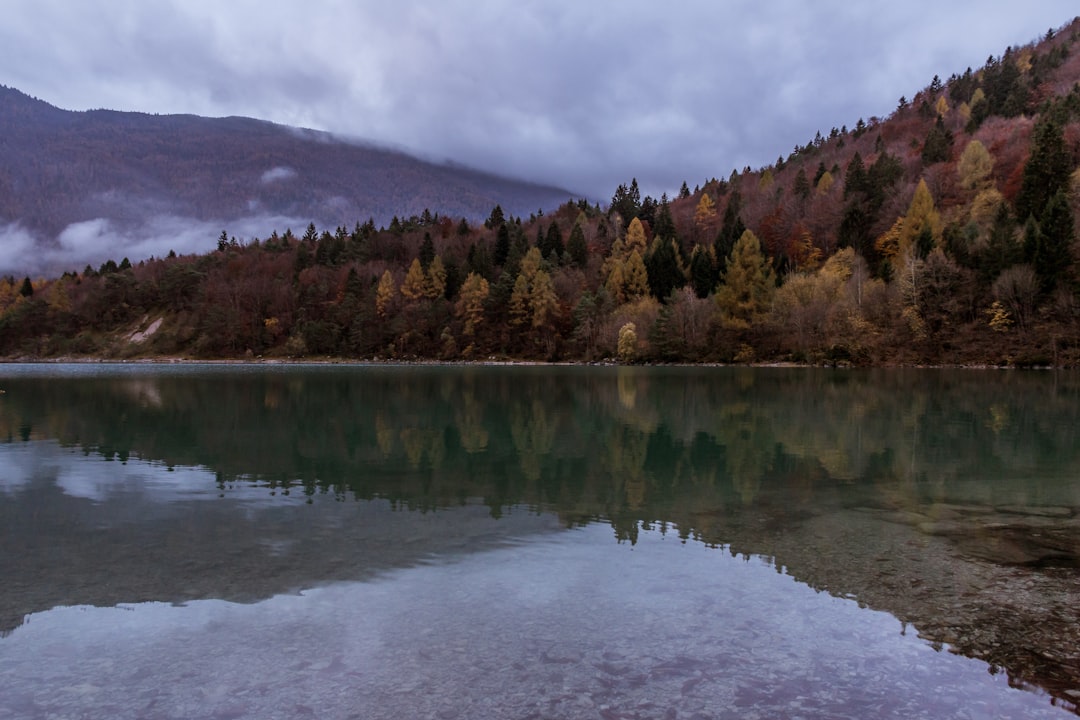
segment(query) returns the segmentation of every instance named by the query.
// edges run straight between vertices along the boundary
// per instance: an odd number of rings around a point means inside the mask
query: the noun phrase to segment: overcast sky
[[[68,110],[100,108],[214,116],[243,115],[358,137],[508,175],[555,184],[595,199],[610,198],[615,186],[636,176],[644,191],[655,195],[729,174],[733,168],[764,166],[830,128],[893,112],[901,94],[910,98],[937,74],[944,78],[1067,23],[1080,9],[1075,0],[903,0],[899,2],[812,0],[694,0],[661,2],[566,0],[175,0],[0,0],[0,82]]]

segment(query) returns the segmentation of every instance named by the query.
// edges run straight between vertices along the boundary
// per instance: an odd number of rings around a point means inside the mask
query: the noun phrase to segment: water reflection
[[[0,592],[2,627],[15,627],[25,613],[63,604],[223,598],[251,600],[419,563],[450,548],[458,554],[603,520],[630,546],[651,532],[769,559],[806,585],[892,613],[929,639],[1007,669],[1014,683],[1036,683],[1066,700],[1080,687],[1080,628],[1075,567],[1080,566],[1079,381],[1070,374],[926,371],[835,372],[794,369],[255,367],[4,367],[0,370],[0,459],[0,519],[3,523],[2,577],[18,579]]]
[[[636,546],[612,544],[604,527],[593,526],[519,546],[465,557],[458,562],[393,571],[376,582],[335,584],[247,607],[202,600],[181,609],[160,604],[104,609],[70,608],[38,616],[0,645],[0,673],[6,680],[0,707],[25,718],[80,714],[89,704],[100,717],[239,717],[654,718],[840,717],[865,718],[1035,718],[1061,714],[1036,695],[1008,692],[1002,677],[988,674],[983,666],[902,635],[902,625],[888,614],[862,610],[852,602],[817,593],[761,563],[674,542],[654,531],[642,533]]]

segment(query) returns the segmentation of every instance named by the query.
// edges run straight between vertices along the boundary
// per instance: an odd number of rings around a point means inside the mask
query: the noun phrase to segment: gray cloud
[[[1007,0],[897,3],[803,2],[798,0],[652,3],[585,3],[560,0],[355,3],[344,0],[310,0],[306,2],[102,0],[74,3],[58,0],[13,0],[0,32],[0,80],[62,107],[80,109],[95,107],[211,115],[247,115],[408,148],[497,172],[561,185],[600,199],[634,175],[647,192],[674,191],[685,178],[691,185],[746,165],[761,166],[834,126],[851,125],[860,117],[889,115],[901,94],[911,96],[937,74],[945,77],[1068,22],[1077,11],[1073,1],[1055,0],[1020,5]]]
[[[297,174],[295,170],[288,167],[278,166],[265,171],[260,178],[260,183],[267,184],[288,180],[294,178]]]
[[[89,265],[95,268],[110,259],[119,262],[125,255],[134,262],[151,257],[164,257],[171,251],[181,254],[205,253],[216,248],[222,229],[243,243],[255,238],[265,239],[274,231],[281,233],[290,228],[297,232],[306,227],[308,220],[254,213],[250,216],[225,222],[211,222],[175,215],[160,215],[136,225],[122,225],[106,218],[98,218],[69,225],[54,239],[38,238],[17,224],[12,224],[0,229],[0,273],[38,274],[59,274],[65,271],[78,271]]]

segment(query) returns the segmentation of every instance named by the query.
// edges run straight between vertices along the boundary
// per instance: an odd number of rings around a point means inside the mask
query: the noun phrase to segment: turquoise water
[[[1069,374],[936,371],[834,371],[794,369],[517,367],[0,365],[0,657],[0,717],[438,717],[442,718],[1055,717],[1075,712],[1077,623],[1078,380]]]

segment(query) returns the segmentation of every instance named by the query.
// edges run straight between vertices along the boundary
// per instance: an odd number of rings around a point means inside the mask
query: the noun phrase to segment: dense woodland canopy
[[[0,281],[0,354],[21,357],[71,356],[312,357],[465,360],[496,358],[559,360],[894,363],[1080,364],[1080,298],[1076,263],[1080,191],[1080,18],[1027,46],[1014,49],[943,81],[937,77],[911,99],[902,96],[894,113],[819,134],[766,168],[740,170],[690,189],[685,182],[675,198],[642,198],[636,181],[617,187],[607,210],[583,200],[567,203],[551,214],[520,218],[495,207],[483,225],[426,211],[379,228],[370,220],[324,229],[283,229],[266,238],[237,239],[223,231],[216,253],[112,262],[52,279],[8,278]]]

